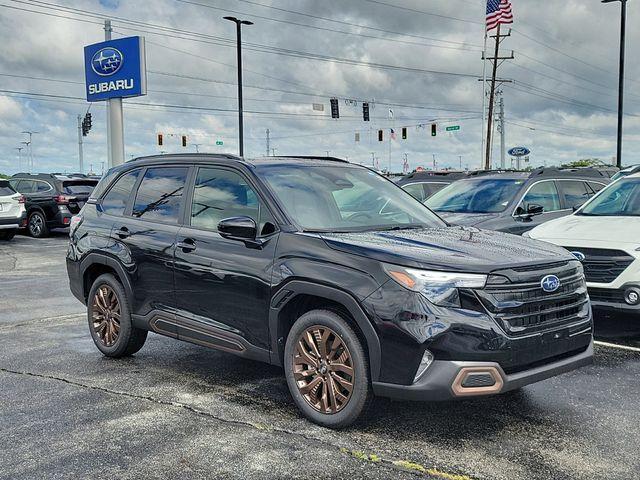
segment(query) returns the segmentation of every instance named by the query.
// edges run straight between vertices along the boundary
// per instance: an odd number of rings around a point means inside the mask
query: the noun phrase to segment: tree
[[[568,168],[589,167],[596,166],[600,166],[607,165],[603,161],[597,158],[586,158],[567,163],[562,165],[562,167]]]

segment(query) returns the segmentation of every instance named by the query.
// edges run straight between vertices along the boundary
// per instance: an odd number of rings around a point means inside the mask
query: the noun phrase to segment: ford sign
[[[529,155],[531,153],[529,149],[525,147],[515,147],[508,150],[508,154],[511,156],[516,157],[520,157]]]
[[[541,287],[545,292],[550,293],[555,292],[560,286],[560,281],[558,277],[554,275],[548,275],[542,278],[540,283]]]

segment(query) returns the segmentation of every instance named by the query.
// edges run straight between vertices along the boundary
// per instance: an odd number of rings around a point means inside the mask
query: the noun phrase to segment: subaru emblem
[[[540,283],[541,287],[544,291],[549,293],[554,292],[560,287],[560,281],[558,277],[554,275],[548,275],[543,277]]]
[[[105,47],[96,52],[93,56],[91,62],[91,67],[95,73],[101,76],[108,76],[116,73],[122,65],[123,61],[123,54],[118,50],[112,47]]]
[[[586,256],[582,252],[578,251],[571,251],[570,253],[578,260],[581,262],[582,262],[585,260]]]

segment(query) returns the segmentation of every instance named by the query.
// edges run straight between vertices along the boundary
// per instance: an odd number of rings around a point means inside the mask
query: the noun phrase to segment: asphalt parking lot
[[[621,342],[626,348],[597,346],[595,365],[527,387],[516,393],[478,400],[425,404],[378,400],[374,416],[346,431],[330,431],[303,420],[291,400],[280,369],[151,334],[144,348],[134,357],[122,361],[104,358],[93,345],[87,329],[84,308],[69,292],[64,262],[67,239],[65,232],[40,241],[20,235],[0,248],[0,478],[292,478],[433,478],[450,480],[477,479],[627,479],[640,477],[640,386],[640,342]]]

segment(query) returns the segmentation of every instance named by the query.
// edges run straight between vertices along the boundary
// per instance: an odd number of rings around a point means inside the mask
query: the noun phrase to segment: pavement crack
[[[365,457],[354,455],[355,450],[334,444],[333,442],[309,435],[283,428],[270,426],[260,423],[230,419],[221,417],[180,402],[159,399],[151,396],[135,394],[98,386],[89,385],[62,377],[25,371],[14,370],[0,367],[0,372],[8,374],[24,376],[61,382],[72,386],[138,400],[148,401],[159,405],[183,409],[191,413],[224,423],[299,437],[311,442],[318,443],[332,449],[336,449],[343,454],[353,456],[368,463],[372,466],[425,478],[452,480],[471,480],[469,476],[452,474],[433,469],[429,469],[416,464],[403,460],[393,460],[380,457],[374,454]],[[415,464],[420,468],[415,468]]]

